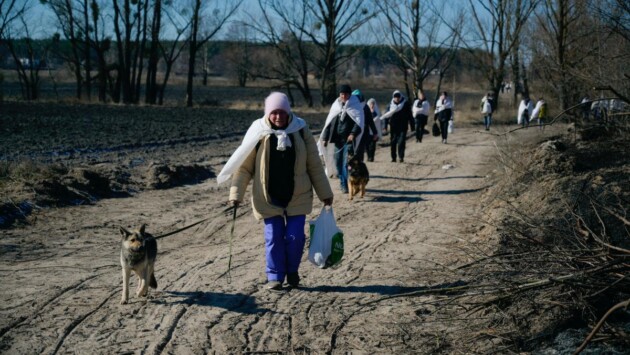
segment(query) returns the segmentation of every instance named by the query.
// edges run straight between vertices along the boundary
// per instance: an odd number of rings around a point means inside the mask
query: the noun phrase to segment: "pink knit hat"
[[[284,93],[278,92],[272,92],[265,100],[265,111],[264,109],[265,116],[268,116],[271,112],[275,110],[280,109],[284,111],[289,114],[291,113],[291,110],[288,98]]]

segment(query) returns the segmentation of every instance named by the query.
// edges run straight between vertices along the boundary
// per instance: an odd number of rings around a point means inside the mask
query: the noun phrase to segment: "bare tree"
[[[26,11],[27,2],[19,2],[16,0],[0,0],[0,48],[7,41],[6,37],[8,34],[7,32],[17,18]],[[1,72],[0,74],[0,105],[3,100],[2,83],[4,78]],[[4,59],[2,54],[0,51],[0,62]]]
[[[442,58],[449,55],[450,51],[444,48],[448,46],[453,36],[442,29],[443,21],[452,21],[451,32],[460,33],[461,22],[444,18],[443,14],[446,3],[441,3],[441,7],[435,7],[433,3],[426,1],[413,0],[409,2],[403,2],[392,0],[376,3],[385,21],[374,26],[376,33],[380,28],[382,37],[389,37],[389,45],[399,58],[398,65],[403,74],[408,97],[415,96],[418,89],[423,89],[423,82],[431,73],[435,69],[443,63]],[[411,93],[406,79],[409,71],[412,76],[413,87]]]
[[[134,0],[113,0],[114,22],[114,33],[116,38],[116,42],[118,57],[117,65],[118,73],[114,87],[113,98],[115,102],[132,103],[137,103],[139,99],[140,79],[142,74],[143,60],[146,43],[148,7],[148,0],[144,1]]]
[[[586,11],[586,0],[545,0],[541,11],[537,13],[538,31],[542,45],[534,49],[537,53],[538,63],[537,68],[541,73],[544,80],[557,94],[563,110],[567,108],[583,94],[577,90],[581,85],[577,82],[577,78],[570,73],[571,68],[582,66],[587,58],[593,54],[595,47],[583,47],[585,41],[592,33],[592,25],[585,23],[588,19]]]
[[[28,11],[28,7],[24,7],[16,19],[19,25],[13,23],[8,25],[4,31],[4,37],[2,40],[7,47],[14,60],[16,70],[22,91],[23,99],[30,101],[39,99],[40,81],[39,72],[43,67],[48,56],[47,53],[53,41],[48,41],[43,45],[38,45],[33,41],[26,18]],[[18,39],[13,37],[14,32],[24,36]]]
[[[100,102],[107,102],[108,82],[110,69],[107,62],[106,56],[111,46],[111,38],[107,37],[103,29],[105,26],[105,20],[103,16],[103,7],[95,0],[91,0],[90,4],[91,16],[91,27],[93,35],[89,37],[90,39],[90,45],[96,55],[96,60],[98,87],[98,97]],[[90,77],[90,82],[93,80]]]
[[[246,23],[240,22],[235,22],[230,27],[226,38],[229,42],[229,46],[226,50],[225,56],[228,60],[228,68],[231,76],[236,79],[237,84],[241,87],[245,87],[251,75],[253,64],[253,56],[252,49],[253,43],[252,30]],[[207,72],[206,67],[203,72]]]
[[[308,9],[305,2],[288,2],[280,0],[258,0],[259,5],[262,10],[262,16],[250,15],[250,26],[263,37],[264,42],[273,48],[276,58],[265,65],[251,68],[252,75],[256,77],[280,81],[289,91],[292,86],[299,90],[309,107],[313,107],[313,97],[308,79],[312,68],[311,62],[314,52],[313,44],[308,41],[304,30],[307,26]]]
[[[225,24],[234,14],[242,2],[242,0],[234,1],[224,1],[220,10],[218,7],[212,10],[212,14],[207,14],[206,11],[211,3],[211,0],[194,0],[192,5],[191,22],[191,30],[188,42],[189,57],[188,62],[187,89],[186,105],[191,108],[193,104],[193,82],[195,74],[195,65],[197,54],[200,49],[207,42],[217,34]],[[210,20],[202,23],[201,18]]]
[[[470,36],[462,36],[465,44],[474,56],[477,65],[485,77],[490,90],[495,94],[497,105],[501,85],[504,81],[506,75],[508,60],[513,51],[514,46],[518,45],[521,32],[540,0],[469,0],[469,6],[467,10],[472,16],[472,26],[469,30]]]
[[[5,40],[8,34],[7,32],[14,23],[19,18],[27,11],[29,3],[28,1],[8,0],[0,0],[0,40]]]
[[[176,5],[178,4],[172,3],[165,3],[164,14],[170,26],[174,31],[176,35],[175,39],[169,41],[160,39],[159,44],[160,53],[165,64],[165,71],[163,80],[161,85],[159,85],[157,94],[158,104],[162,105],[164,101],[164,93],[174,64],[180,56],[186,45],[187,41],[180,40],[188,31],[191,24],[190,18],[182,16],[183,10]]]
[[[321,96],[321,105],[327,105],[333,102],[337,96],[337,71],[338,67],[353,57],[354,53],[342,53],[339,46],[371,19],[373,18],[376,12],[369,10],[373,7],[370,2],[358,0],[302,0],[308,13],[306,26],[301,29],[315,45],[318,51],[318,55],[313,62],[319,71],[320,79]]]
[[[597,48],[581,68],[570,67],[571,74],[582,78],[590,88],[611,92],[625,102],[630,103],[630,71],[627,64],[630,60],[630,2],[622,0],[605,0],[601,1],[594,1],[589,4],[588,13],[592,15],[592,36],[588,39],[589,47]]]
[[[79,12],[81,5],[73,0],[41,0],[43,4],[48,4],[53,11],[58,21],[60,27],[65,38],[70,42],[71,52],[69,55],[60,52],[59,55],[68,63],[74,74],[76,82],[76,98],[81,101],[83,93],[84,80],[89,80],[83,77],[81,63],[83,58],[81,53],[84,53],[85,42],[81,41],[82,33],[88,33],[82,29],[79,20],[82,16]]]
[[[153,7],[153,14],[151,22],[151,42],[150,46],[146,79],[146,85],[145,102],[149,104],[155,104],[157,100],[157,93],[158,89],[157,80],[157,69],[159,58],[160,31],[162,26],[161,20],[162,20],[162,0],[154,0]]]

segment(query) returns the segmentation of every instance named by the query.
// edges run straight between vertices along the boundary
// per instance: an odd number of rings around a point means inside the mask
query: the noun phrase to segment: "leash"
[[[228,269],[226,275],[228,284],[232,283],[231,282],[231,273],[232,251],[232,243],[234,235],[235,223],[236,221],[238,204],[237,204],[233,206],[233,216],[231,228],[230,232],[229,245],[229,246]]]
[[[213,217],[208,217],[208,218],[201,220],[192,224],[179,229],[160,236],[154,237],[155,240],[170,236],[176,234],[193,227],[198,225],[211,219]]]

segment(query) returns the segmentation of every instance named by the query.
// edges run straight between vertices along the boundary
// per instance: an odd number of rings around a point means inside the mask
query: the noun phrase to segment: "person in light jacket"
[[[494,109],[493,93],[488,91],[487,95],[482,98],[481,103],[481,112],[484,116],[484,126],[486,131],[489,131],[492,121],[492,116]]]
[[[266,97],[264,116],[254,122],[246,134],[242,144],[233,155],[217,178],[219,182],[223,181],[233,173],[229,197],[232,204],[238,206],[242,201],[249,182],[253,181],[251,201],[255,218],[264,220],[264,234],[266,250],[266,260],[267,288],[271,290],[281,290],[285,277],[290,287],[298,287],[300,279],[298,271],[305,243],[305,215],[311,213],[313,201],[313,189],[324,205],[331,205],[333,201],[333,193],[321,163],[315,141],[305,122],[291,112],[289,101],[284,93],[275,92]]]

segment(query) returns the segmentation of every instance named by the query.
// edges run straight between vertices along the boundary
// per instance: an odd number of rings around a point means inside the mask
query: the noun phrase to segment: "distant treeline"
[[[434,80],[438,92],[447,78],[467,77],[497,96],[505,82],[514,82],[513,102],[518,102],[517,96],[528,97],[533,86],[537,95],[551,96],[563,110],[586,96],[601,96],[609,92],[625,101],[630,101],[630,75],[627,64],[630,60],[630,4],[627,0],[473,0],[460,2],[379,0],[250,0],[200,0],[178,1],[156,0],[39,0],[56,18],[56,31],[46,40],[31,40],[31,6],[36,0],[0,0],[0,65],[17,70],[24,100],[37,100],[39,93],[41,69],[64,66],[73,74],[77,100],[128,103],[163,104],[165,89],[172,75],[186,75],[186,104],[192,107],[194,87],[201,76],[204,85],[210,75],[230,76],[240,87],[259,79],[269,80],[292,95],[292,90],[299,92],[309,106],[314,105],[312,85],[319,87],[321,105],[327,105],[337,98],[337,83],[359,78],[384,77],[395,81],[411,98],[424,88],[426,80]],[[218,33],[226,33],[221,42]],[[349,45],[367,42],[371,45]]]

